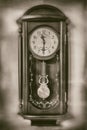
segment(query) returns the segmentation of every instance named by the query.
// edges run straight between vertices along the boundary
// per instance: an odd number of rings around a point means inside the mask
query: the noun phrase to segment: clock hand
[[[43,40],[43,46],[42,51],[43,49],[43,53],[44,55],[45,47],[45,43],[46,45],[45,40],[45,39],[44,35],[41,35],[41,39]]]
[[[43,35],[41,35],[41,39],[43,40],[43,44],[45,44],[45,38],[44,40],[45,36]]]

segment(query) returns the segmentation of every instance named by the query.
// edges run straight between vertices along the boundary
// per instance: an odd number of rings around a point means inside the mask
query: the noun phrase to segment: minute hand
[[[46,45],[45,41],[45,37],[42,35],[41,34],[41,38],[43,41],[43,48],[42,49],[44,55],[45,49],[45,43]]]

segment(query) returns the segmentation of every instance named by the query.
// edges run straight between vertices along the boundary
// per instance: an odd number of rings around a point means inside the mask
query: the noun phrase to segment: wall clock
[[[22,114],[24,118],[31,119],[32,121],[39,120],[52,120],[56,122],[56,120],[61,118],[62,119],[67,113],[68,103],[67,105],[68,97],[68,70],[67,66],[68,60],[67,52],[68,47],[67,36],[67,28],[66,19],[67,19],[63,13],[58,9],[52,6],[48,5],[40,5],[33,7],[26,12],[19,20],[18,18],[19,30],[19,90],[20,108],[21,114]]]

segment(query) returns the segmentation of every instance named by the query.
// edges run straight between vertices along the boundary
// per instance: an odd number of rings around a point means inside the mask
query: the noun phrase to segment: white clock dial
[[[30,48],[33,54],[38,56],[41,57],[45,57],[43,58],[48,57],[55,53],[58,48],[59,42],[58,38],[58,34],[53,30],[55,29],[51,29],[53,28],[46,26],[42,26],[44,27],[39,27],[32,32],[30,36],[29,42]]]

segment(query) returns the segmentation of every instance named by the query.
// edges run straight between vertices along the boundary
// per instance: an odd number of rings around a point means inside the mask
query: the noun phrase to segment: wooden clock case
[[[18,71],[19,77],[19,94],[20,108],[20,112],[23,117],[34,121],[36,120],[40,121],[41,120],[51,120],[56,121],[57,119],[61,120],[67,115],[68,111],[68,103],[67,105],[68,99],[68,37],[67,32],[68,34],[67,27],[67,19],[63,13],[58,9],[52,6],[48,5],[37,5],[28,10],[22,17],[18,19],[19,29],[19,60],[18,58],[19,66],[19,73]],[[39,85],[38,82],[38,75],[40,75],[42,69],[41,66],[42,61],[33,56],[29,48],[29,36],[33,29],[34,29],[40,26],[49,26],[55,30],[57,32],[59,40],[59,48],[53,57],[49,59],[45,60],[46,66],[46,73],[48,74],[49,82],[48,86],[49,86],[50,91],[50,95],[47,99],[43,100],[37,95],[37,90]]]

